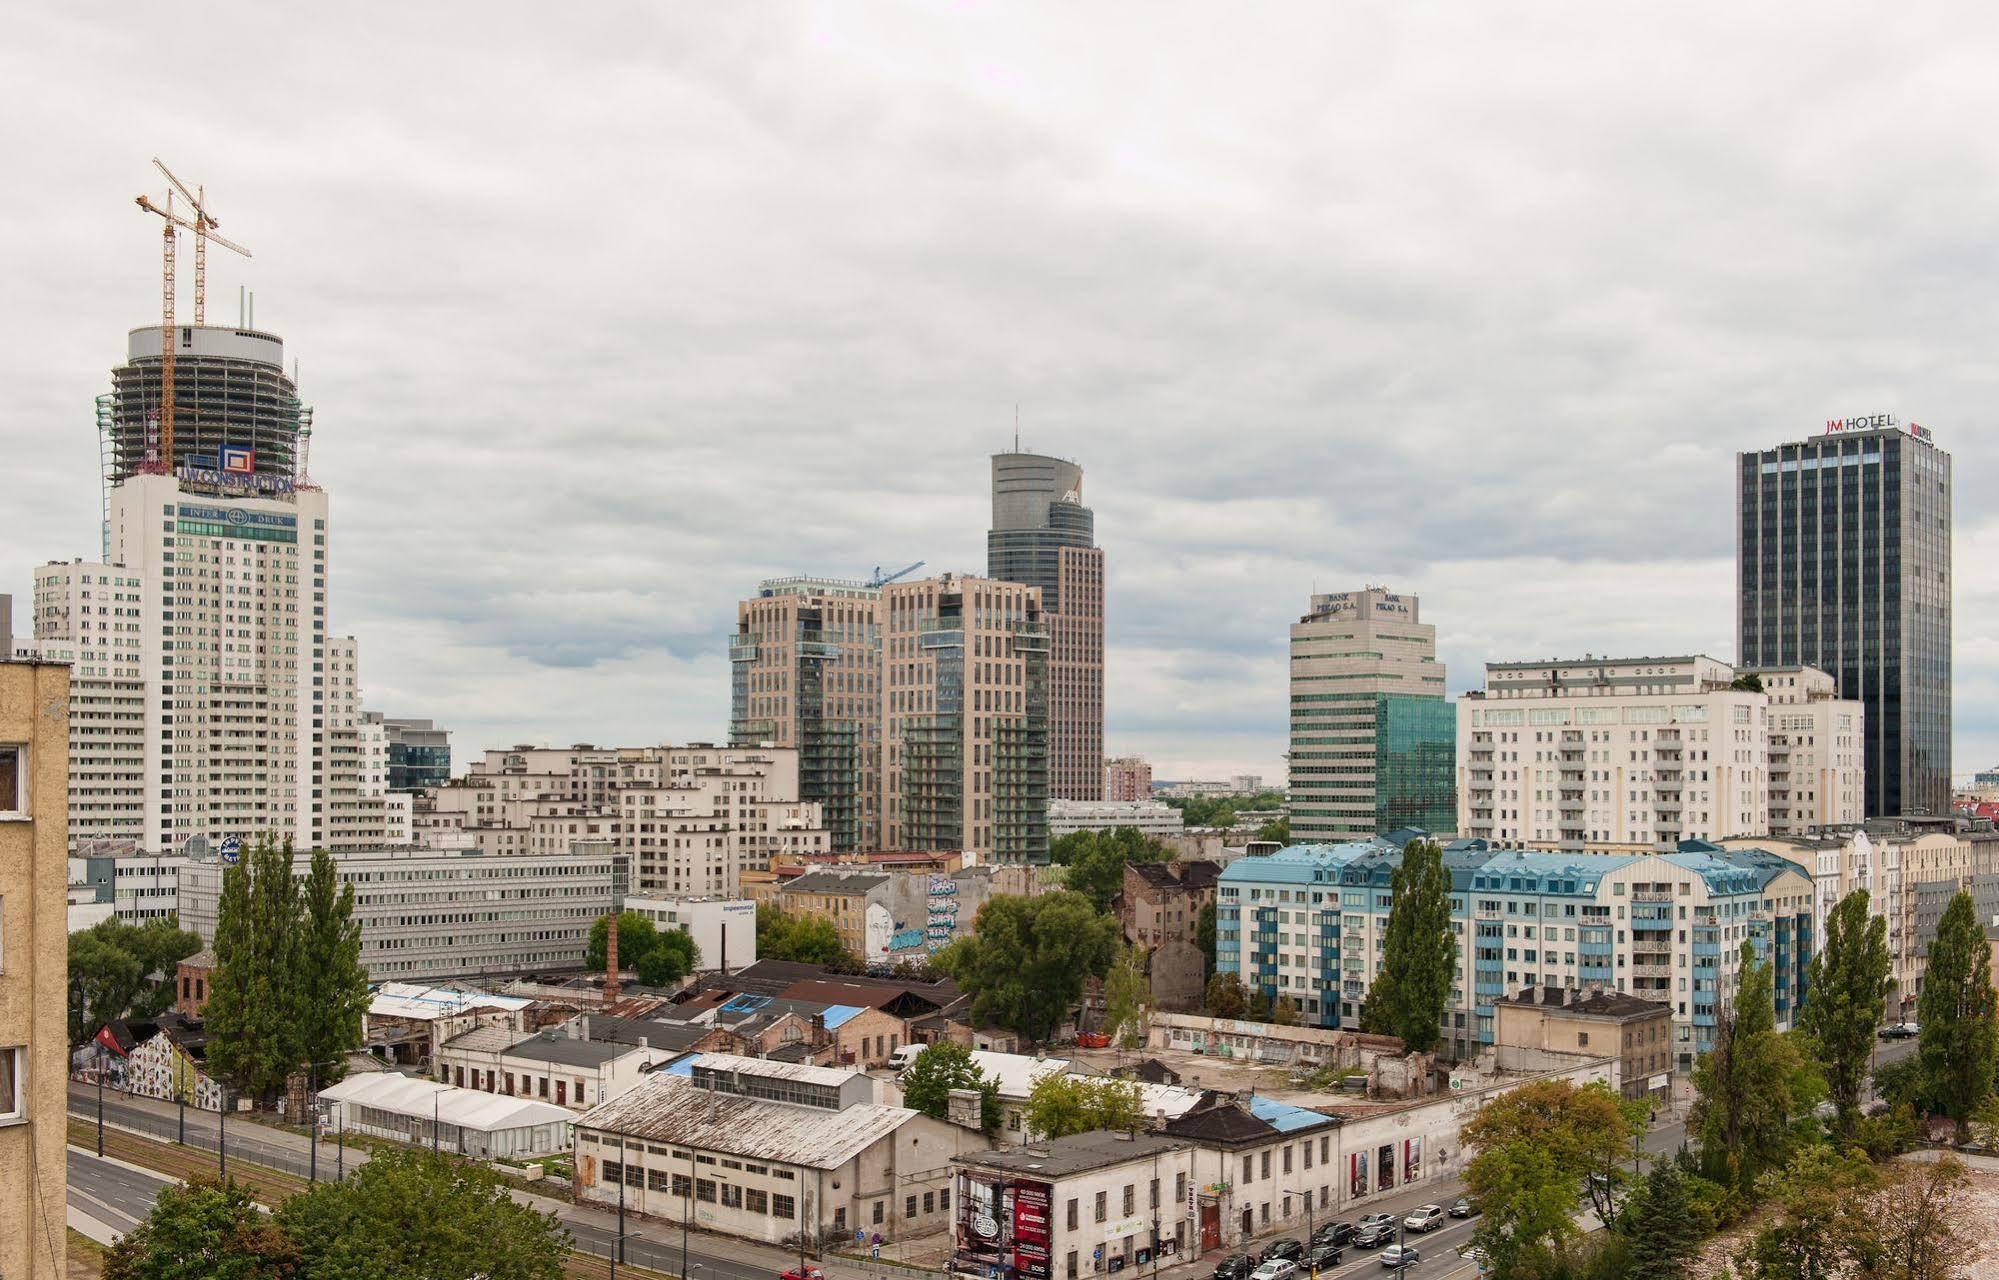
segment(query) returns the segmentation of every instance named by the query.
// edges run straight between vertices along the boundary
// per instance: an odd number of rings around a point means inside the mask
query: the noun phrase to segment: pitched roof
[[[874,1103],[857,1104],[837,1110],[772,1101],[698,1088],[681,1077],[662,1071],[631,1091],[578,1117],[579,1128],[727,1153],[732,1155],[817,1168],[835,1168],[920,1116],[911,1109]],[[762,1065],[811,1071],[819,1069],[765,1061]]]
[[[1155,888],[1196,891],[1214,887],[1221,874],[1221,864],[1208,860],[1194,859],[1167,863],[1128,863],[1128,869]]]
[[[573,1113],[564,1108],[526,1098],[455,1087],[431,1080],[394,1073],[355,1074],[319,1092],[322,1099],[371,1107],[394,1113],[486,1132],[491,1132],[573,1120]]]

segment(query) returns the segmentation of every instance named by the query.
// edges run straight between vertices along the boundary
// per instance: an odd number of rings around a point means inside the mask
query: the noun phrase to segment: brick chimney
[[[604,1003],[608,1007],[618,1000],[620,994],[618,948],[618,914],[614,912],[607,916],[606,961],[606,973],[603,990]]]

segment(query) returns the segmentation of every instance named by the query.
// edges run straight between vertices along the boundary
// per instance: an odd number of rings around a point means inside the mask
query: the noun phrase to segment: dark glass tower
[[[1951,769],[1951,461],[1923,428],[1881,415],[1830,422],[1825,435],[1738,455],[1738,664],[1749,669],[1807,663],[1833,674],[1842,696],[1864,703],[1866,813],[1870,816],[1949,812]]]

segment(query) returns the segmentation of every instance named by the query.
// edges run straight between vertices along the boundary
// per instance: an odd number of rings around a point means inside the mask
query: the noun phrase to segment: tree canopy
[[[926,1045],[901,1079],[905,1106],[938,1119],[947,1119],[950,1092],[966,1088],[981,1094],[980,1129],[989,1137],[997,1132],[1001,1116],[996,1083],[981,1074],[968,1047],[948,1042]]]
[[[85,1043],[103,1024],[120,1017],[155,1018],[173,1004],[176,964],[201,948],[199,935],[181,930],[171,916],[136,926],[109,919],[69,937],[68,966],[70,989],[68,1034],[73,1045]]]
[[[570,1236],[552,1214],[543,1214],[513,1200],[499,1175],[476,1163],[414,1150],[379,1152],[344,1182],[320,1183],[283,1204],[272,1217],[298,1248],[302,1263],[301,1280],[552,1280],[563,1275]]]
[[[1065,888],[1084,894],[1098,911],[1108,910],[1123,887],[1125,867],[1129,864],[1172,861],[1174,852],[1157,839],[1143,835],[1134,828],[1124,827],[1107,832],[1079,831],[1065,836],[1056,842],[1055,862],[1066,866]]]
[[[845,949],[837,929],[831,920],[820,916],[795,916],[770,903],[762,902],[757,905],[757,952],[760,959],[819,964],[836,973],[857,974],[863,971],[861,961]],[[624,935],[621,927],[621,949]]]
[[[1391,879],[1391,902],[1382,959],[1366,1000],[1360,1027],[1366,1032],[1398,1036],[1412,1053],[1434,1050],[1442,1038],[1441,1023],[1448,1005],[1456,971],[1457,945],[1450,918],[1450,874],[1444,866],[1441,846],[1432,840],[1409,841]]]
[[[1102,1030],[1122,1048],[1135,1048],[1143,1041],[1145,1027],[1145,1015],[1154,1003],[1147,975],[1147,952],[1143,946],[1125,945],[1120,946],[1104,983],[1105,1012]]]
[[[1286,803],[1283,792],[1275,790],[1264,790],[1251,795],[1236,795],[1213,797],[1161,797],[1165,803],[1181,811],[1184,825],[1188,827],[1234,827],[1243,813],[1259,813],[1282,809]]]
[[[1049,1038],[1081,996],[1085,979],[1106,974],[1118,942],[1116,921],[1098,912],[1085,896],[1066,890],[1029,898],[1003,894],[987,900],[975,919],[973,933],[937,953],[933,962],[973,996],[972,1014],[978,1019],[998,1023],[1039,1044]]]
[[[699,947],[685,930],[674,928],[660,930],[649,920],[633,911],[622,911],[618,917],[618,955],[620,968],[632,970],[641,984],[656,987],[672,985],[699,966]],[[586,947],[585,968],[592,972],[603,972],[607,962],[608,920],[600,916],[592,925]]]
[[[1232,972],[1217,972],[1210,977],[1204,990],[1204,1006],[1208,1014],[1213,1017],[1240,1020],[1247,1015],[1249,1003],[1249,995],[1238,975]]]
[[[1619,1167],[1644,1123],[1635,1109],[1601,1082],[1579,1087],[1566,1079],[1547,1079],[1516,1087],[1487,1103],[1460,1126],[1460,1145],[1474,1152],[1464,1178],[1482,1212],[1474,1237],[1503,1275],[1521,1274],[1530,1261],[1558,1255],[1578,1229],[1575,1218],[1586,1183],[1608,1194],[1616,1189]]]
[[[1992,1090],[1999,1063],[1999,1022],[1995,1022],[1995,995],[1989,979],[1989,946],[1970,893],[1959,891],[1947,906],[1928,949],[1928,964],[1918,1004],[1919,1044],[1923,1096],[1933,1109],[1954,1119],[1961,1131]]]
[[[1757,960],[1751,942],[1742,943],[1738,998],[1719,1013],[1711,1049],[1698,1058],[1691,1078],[1697,1095],[1687,1126],[1699,1143],[1705,1176],[1743,1194],[1750,1190],[1761,1173],[1782,1164],[1795,1140],[1794,1121],[1811,1110],[1813,1076],[1794,1043],[1774,1030],[1774,991],[1771,965]]]
[[[1886,944],[1886,919],[1871,915],[1868,890],[1860,889],[1845,896],[1827,916],[1822,932],[1823,946],[1809,963],[1807,997],[1799,1013],[1798,1030],[1808,1042],[1827,1083],[1830,1099],[1838,1109],[1838,1123],[1843,1134],[1853,1133],[1874,1045],[1875,1032],[1883,1016],[1890,960]]]
[[[285,1233],[262,1213],[247,1190],[232,1182],[221,1186],[210,1183],[181,1184],[169,1182],[162,1186],[147,1218],[115,1244],[104,1257],[102,1280],[305,1280],[298,1249]]]
[[[1134,1130],[1143,1127],[1144,1119],[1140,1090],[1135,1082],[1111,1077],[1076,1077],[1057,1072],[1043,1076],[1031,1089],[1024,1113],[1023,1126],[1036,1137],[1050,1139],[1101,1130]]]

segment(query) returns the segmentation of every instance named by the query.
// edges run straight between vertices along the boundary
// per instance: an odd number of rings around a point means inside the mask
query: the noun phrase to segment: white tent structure
[[[334,1127],[477,1158],[514,1158],[570,1151],[574,1113],[565,1108],[534,1100],[451,1086],[423,1078],[391,1073],[355,1074],[318,1092],[319,1100],[332,1105]]]

